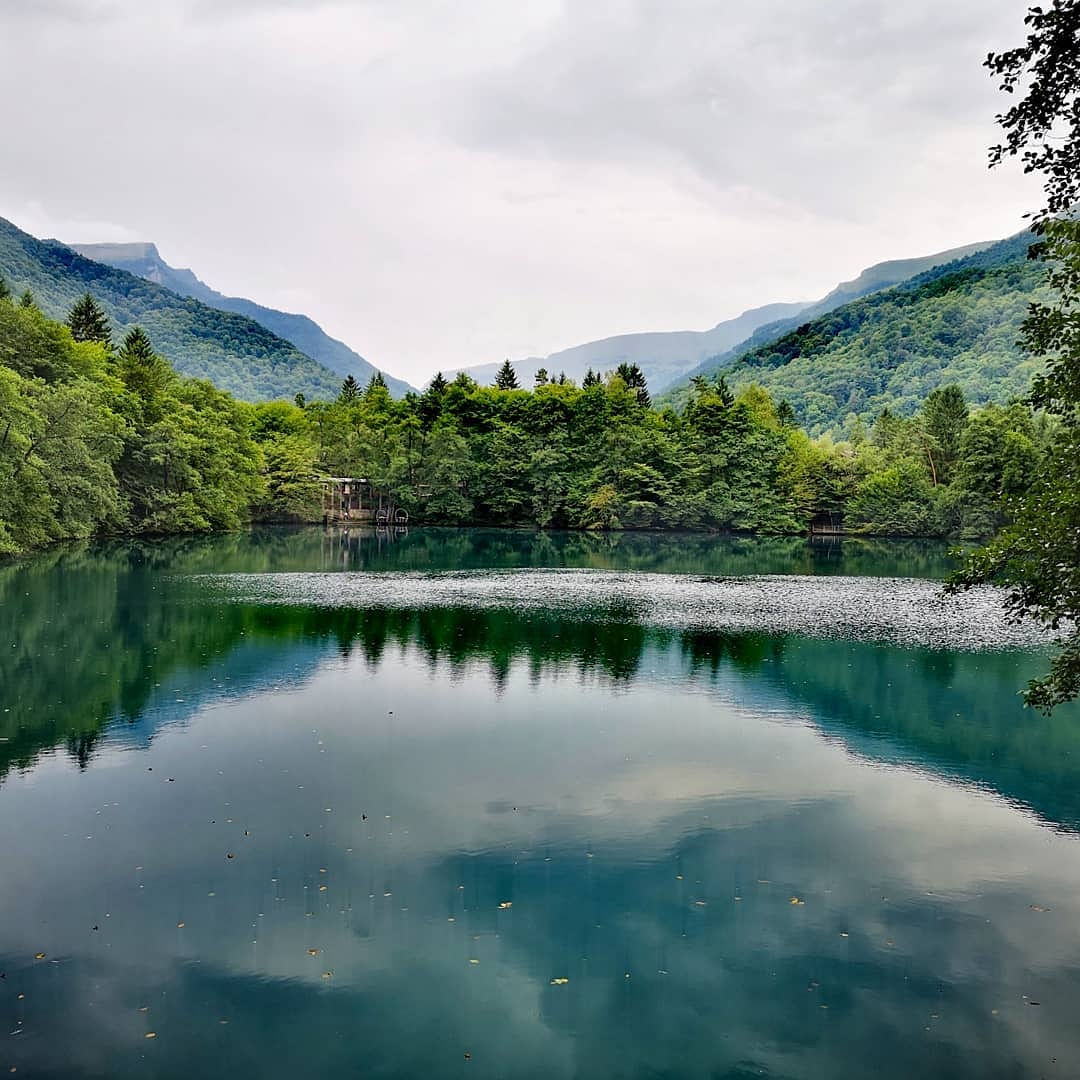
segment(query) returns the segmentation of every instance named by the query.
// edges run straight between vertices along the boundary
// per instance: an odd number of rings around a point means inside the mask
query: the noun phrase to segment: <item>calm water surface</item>
[[[1080,1065],[1080,711],[1065,708],[1048,719],[1023,711],[1015,693],[1044,661],[1032,652],[957,652],[779,634],[722,634],[655,628],[615,614],[473,608],[343,608],[230,601],[199,574],[579,567],[681,574],[805,574],[943,577],[952,565],[942,546],[645,536],[595,537],[429,530],[396,537],[310,530],[57,551],[0,572],[0,1075],[82,1077],[1078,1077]]]

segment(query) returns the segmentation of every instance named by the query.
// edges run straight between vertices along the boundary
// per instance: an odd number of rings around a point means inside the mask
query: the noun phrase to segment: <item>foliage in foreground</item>
[[[1025,21],[1030,31],[1024,46],[988,57],[985,66],[1002,79],[1001,90],[1013,95],[1019,87],[1026,92],[998,119],[1005,133],[1005,143],[991,148],[991,165],[1019,156],[1027,172],[1042,173],[1047,204],[1034,216],[1034,231],[1042,239],[1037,251],[1048,263],[1048,297],[1033,304],[1021,330],[1025,353],[1045,362],[1045,371],[1034,380],[1030,401],[1057,419],[1059,434],[1029,488],[1011,501],[1011,522],[987,548],[975,555],[953,584],[958,588],[986,582],[1008,586],[1011,609],[1017,617],[1034,617],[1061,634],[1061,648],[1046,676],[1029,684],[1027,702],[1045,711],[1080,695],[1080,358],[1080,223],[1075,214],[1080,195],[1080,0],[1057,0],[1048,8],[1031,7]]]

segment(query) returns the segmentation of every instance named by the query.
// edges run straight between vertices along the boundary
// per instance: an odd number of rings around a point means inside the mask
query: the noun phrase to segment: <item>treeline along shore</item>
[[[509,363],[490,388],[462,374],[450,382],[437,375],[424,392],[394,400],[380,374],[361,387],[350,375],[335,401],[245,403],[205,381],[178,376],[139,327],[115,343],[108,318],[90,295],[81,298],[64,324],[45,317],[29,293],[16,298],[0,281],[0,554],[14,555],[66,539],[231,530],[253,521],[322,521],[324,476],[363,477],[379,503],[406,511],[412,523],[579,529],[683,529],[795,534],[820,527],[874,535],[980,539],[1009,521],[1009,502],[1025,492],[1054,444],[1057,421],[1019,402],[972,406],[955,385],[936,388],[912,416],[883,411],[869,428],[853,417],[843,430],[813,438],[798,426],[792,409],[754,384],[732,393],[722,376],[696,379],[678,409],[653,407],[642,373],[635,365],[586,376],[581,385],[540,370],[532,387],[521,388]]]

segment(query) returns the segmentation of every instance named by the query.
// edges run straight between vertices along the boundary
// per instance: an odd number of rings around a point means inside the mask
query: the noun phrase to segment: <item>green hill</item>
[[[182,296],[198,300],[210,307],[242,315],[255,321],[342,377],[352,374],[363,385],[377,372],[376,367],[342,342],[329,336],[319,325],[305,315],[279,311],[244,298],[227,296],[209,287],[189,269],[171,267],[162,257],[153,243],[101,243],[97,244],[71,244],[72,249],[88,258],[128,272],[160,285]],[[409,384],[382,373],[393,396],[401,397],[412,388]]]
[[[113,320],[118,338],[133,325],[140,325],[149,334],[157,350],[183,375],[203,378],[247,401],[291,398],[300,391],[312,399],[330,399],[338,395],[341,377],[250,318],[216,309],[134,275],[85,258],[59,242],[37,239],[0,217],[0,273],[16,295],[29,288],[44,313],[63,320],[73,301],[89,290]]]
[[[909,416],[936,387],[956,382],[971,403],[1003,402],[1026,393],[1039,366],[1017,349],[1020,325],[1041,284],[1043,267],[1027,258],[1030,236],[1024,233],[918,275],[894,287],[865,296],[779,334],[766,328],[744,345],[702,366],[701,375],[722,375],[733,388],[755,382],[792,406],[799,423],[815,434],[842,428],[854,416],[869,424],[884,408]],[[667,397],[679,407],[690,393],[685,383]]]

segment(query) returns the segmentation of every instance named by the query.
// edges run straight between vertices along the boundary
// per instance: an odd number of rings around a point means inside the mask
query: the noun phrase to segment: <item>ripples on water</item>
[[[526,538],[454,533],[408,539],[401,561],[415,572],[464,563],[602,562],[599,574],[324,574],[328,538],[316,530],[172,545],[122,546],[48,558],[0,570],[0,608],[8,616],[0,661],[0,973],[0,1068],[31,1076],[305,1076],[1070,1077],[1080,1073],[1075,1015],[1080,1001],[1080,731],[1076,709],[1041,718],[1021,710],[1015,693],[1044,661],[1027,636],[1004,640],[996,598],[981,593],[977,617],[935,603],[936,584],[870,579],[865,552],[857,576],[805,577],[814,553],[762,544],[760,562],[803,575],[723,581],[656,576],[657,559],[688,572],[678,541],[652,539],[617,556],[561,543],[527,550]],[[754,564],[752,544],[694,550],[710,574]],[[345,566],[393,562],[373,541],[350,546]],[[196,579],[243,569],[289,574]],[[649,573],[625,574],[629,560],[650,562]]]
[[[405,607],[460,606],[563,612],[591,617],[616,616],[654,626],[730,632],[764,631],[850,639],[854,637],[941,648],[977,649],[1045,646],[1052,637],[1035,622],[1009,619],[1001,591],[985,586],[957,596],[946,596],[937,582],[911,578],[783,576],[750,576],[722,579],[642,573],[622,574],[605,571],[552,570],[540,571],[315,574],[307,573],[211,575],[199,580],[235,599],[258,603],[301,604],[334,607]]]

